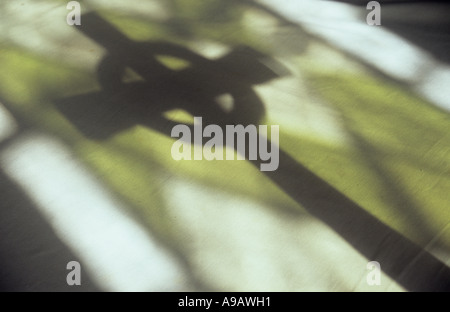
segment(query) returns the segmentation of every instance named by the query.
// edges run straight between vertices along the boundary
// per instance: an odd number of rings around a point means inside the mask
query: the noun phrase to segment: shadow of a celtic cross
[[[95,139],[106,139],[114,134],[136,125],[143,125],[168,135],[176,123],[163,116],[165,112],[175,109],[181,109],[194,116],[202,116],[205,123],[221,125],[232,124],[257,124],[265,114],[264,104],[251,87],[287,74],[287,70],[271,58],[248,47],[238,47],[219,59],[210,60],[182,46],[173,43],[157,41],[149,42],[136,42],[129,39],[94,12],[83,16],[83,24],[78,29],[105,48],[107,52],[98,67],[98,80],[101,87],[100,91],[75,96],[57,101],[59,110],[88,137]],[[174,69],[160,61],[161,56],[183,61],[183,69]],[[124,82],[126,69],[131,69],[140,79],[133,82]]]

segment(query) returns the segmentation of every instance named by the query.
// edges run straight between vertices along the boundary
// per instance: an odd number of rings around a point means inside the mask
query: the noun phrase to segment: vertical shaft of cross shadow
[[[311,171],[296,161],[280,148],[279,167],[276,171],[266,171],[265,174],[288,195],[301,205],[311,214],[329,226],[365,257],[371,261],[378,261],[381,265],[382,270],[399,284],[409,291],[450,291],[450,268],[436,258],[431,254],[395,230],[386,225]],[[262,163],[260,160],[251,161],[258,169]]]

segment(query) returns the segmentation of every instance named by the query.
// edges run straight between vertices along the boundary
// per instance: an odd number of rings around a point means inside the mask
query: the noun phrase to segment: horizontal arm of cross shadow
[[[264,172],[276,185],[297,202],[303,206],[308,212],[329,226],[349,243],[361,254],[371,261],[379,261],[382,270],[399,284],[409,291],[450,291],[450,268],[424,249],[376,218],[324,180],[296,161],[287,153],[280,149],[279,168],[275,171]],[[259,168],[262,162],[255,159],[252,164]]]

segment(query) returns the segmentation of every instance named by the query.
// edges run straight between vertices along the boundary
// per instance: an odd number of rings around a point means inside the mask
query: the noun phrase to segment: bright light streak
[[[382,26],[371,26],[367,25],[358,8],[344,3],[335,3],[327,1],[258,0],[270,8],[304,27],[307,31],[324,39],[340,49],[355,56],[386,74],[394,78],[407,83],[422,96],[437,106],[450,112],[450,102],[447,88],[450,84],[450,67],[443,63],[433,58],[430,54]]]
[[[16,123],[8,111],[4,108],[2,104],[0,102],[0,142],[12,136],[17,129],[17,125]]]
[[[195,274],[206,280],[206,284],[230,291],[334,291],[338,290],[375,291],[405,291],[388,276],[382,273],[383,284],[376,289],[369,287],[366,283],[366,265],[368,261],[331,229],[319,220],[306,213],[292,214],[285,214],[256,200],[237,195],[232,196],[218,188],[211,188],[193,181],[174,177],[164,185],[165,192],[170,214],[174,216],[172,225],[178,228],[181,241],[189,258],[190,265]]]
[[[2,153],[0,158],[3,169],[34,201],[42,213],[53,227],[59,237],[79,255],[82,267],[86,268],[95,280],[108,291],[173,291],[182,288],[186,281],[184,273],[176,259],[166,250],[161,247],[152,237],[125,212],[125,207],[116,199],[79,163],[65,146],[46,136],[35,135],[20,139]]]

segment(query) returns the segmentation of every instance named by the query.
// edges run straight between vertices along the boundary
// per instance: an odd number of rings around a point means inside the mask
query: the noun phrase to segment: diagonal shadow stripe
[[[369,260],[379,262],[383,271],[406,289],[410,291],[450,291],[450,268],[428,252],[401,234],[379,220],[318,176],[296,161],[288,154],[280,149],[280,165],[277,171],[264,172],[272,181],[292,198],[304,207],[309,213],[325,223],[329,226]],[[255,166],[259,168],[261,161],[251,161]]]

